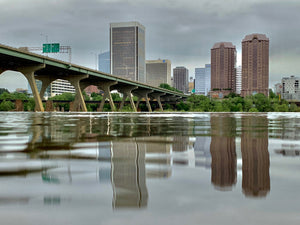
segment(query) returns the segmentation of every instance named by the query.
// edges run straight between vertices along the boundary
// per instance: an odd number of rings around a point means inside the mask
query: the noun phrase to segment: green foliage
[[[10,101],[7,101],[3,100],[0,104],[0,111],[11,111],[15,108],[14,104]]]
[[[276,94],[274,93],[272,89],[269,89],[269,98],[274,99],[272,98],[277,98]]]
[[[119,94],[120,93],[111,93],[111,94],[113,101],[122,101],[122,99]]]
[[[126,105],[120,110],[118,111],[123,112],[134,112],[134,111],[131,107],[131,105]]]
[[[295,103],[291,103],[293,104],[290,104],[289,111],[292,112],[297,112],[298,110],[298,108],[296,104]]]
[[[171,105],[167,103],[163,105],[164,110],[172,110],[173,109]]]
[[[189,105],[182,102],[178,103],[180,104],[176,104],[176,109],[180,111],[188,111],[190,107],[189,106]]]
[[[57,100],[70,101],[74,101],[75,97],[75,94],[66,92],[67,93],[65,93],[58,95],[57,95],[53,97],[49,98],[49,100]]]
[[[4,88],[0,88],[0,95],[4,93],[5,92],[10,93],[8,90]]]
[[[178,90],[178,89],[175,88],[170,86],[169,84],[163,83],[158,86],[161,88],[162,88],[173,91],[181,93],[183,93],[183,92]]]
[[[102,97],[103,98],[101,94],[92,93],[91,96],[93,101],[102,101]]]
[[[35,102],[33,98],[31,98],[27,101],[29,102],[24,103],[24,111],[34,111],[35,109]]]
[[[70,101],[70,102],[75,100],[75,94],[67,92],[65,93],[51,97],[51,98],[48,99],[51,100],[57,100],[66,101]],[[60,109],[60,111],[63,107],[65,112],[70,110],[70,104],[68,103],[58,103],[54,104],[55,109],[56,108],[59,107]]]
[[[250,109],[249,112],[259,112],[257,108],[254,107]]]
[[[192,94],[192,95],[188,97],[187,102],[191,111],[208,112],[213,111],[213,102],[207,97],[202,95],[198,95]]]
[[[28,100],[29,98],[27,94],[23,93],[14,92],[14,93],[3,92],[0,96],[0,99],[3,100],[14,100],[18,99],[23,100]]]
[[[188,109],[189,111],[208,112],[269,112],[273,111],[284,112],[295,112],[300,111],[300,109],[297,105],[293,104],[289,105],[287,101],[283,100],[279,101],[276,95],[270,94],[275,98],[270,98],[260,93],[252,96],[248,96],[244,98],[234,93],[230,93],[227,98],[221,99],[209,99],[208,97],[201,95],[197,95],[193,94],[189,96],[186,102],[180,103],[177,107],[178,110],[184,110]]]
[[[90,99],[90,97],[85,93],[87,92],[83,91],[82,94],[84,98],[85,101],[89,101]]]

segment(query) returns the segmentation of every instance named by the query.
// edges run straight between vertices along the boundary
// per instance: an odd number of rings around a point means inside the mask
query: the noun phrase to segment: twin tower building
[[[269,39],[263,34],[249,34],[242,41],[242,60],[241,83],[241,89],[237,92],[237,88],[240,84],[240,80],[237,81],[236,60],[236,47],[230,42],[224,42],[216,43],[211,50],[211,81],[210,96],[222,97],[232,92],[236,93],[241,93],[243,97],[257,93],[262,93],[268,96],[269,82]],[[149,61],[145,62],[145,27],[137,22],[131,22],[127,23],[110,23],[110,69],[112,74],[123,77],[130,80],[134,80],[152,85],[157,86],[161,83],[166,83],[171,84],[171,64],[169,60],[164,60],[163,62]],[[152,68],[150,63],[161,64],[161,68],[156,66]],[[188,76],[185,76],[185,80],[180,83],[188,83]],[[163,76],[158,74],[168,74]],[[173,77],[178,77],[174,73]],[[189,92],[186,89],[185,93]]]
[[[269,92],[269,39],[263,34],[252,34],[246,35],[242,42],[242,53],[241,94],[244,97],[258,93],[262,93],[267,96]],[[220,97],[224,96],[232,92],[236,93],[237,82],[236,69],[236,47],[230,42],[221,42],[215,44],[211,50],[211,95],[216,95]]]

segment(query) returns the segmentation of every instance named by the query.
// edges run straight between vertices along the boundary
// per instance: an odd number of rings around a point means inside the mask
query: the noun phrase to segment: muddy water
[[[300,146],[300,114],[294,113],[243,114],[231,113],[150,113],[10,113],[0,113],[0,208],[1,224],[201,224],[299,224],[300,218],[299,192],[300,182],[300,162],[299,158]]]

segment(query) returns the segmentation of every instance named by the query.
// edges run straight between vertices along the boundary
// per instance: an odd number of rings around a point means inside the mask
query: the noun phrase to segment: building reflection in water
[[[242,152],[242,172],[243,176],[242,181],[242,185],[243,191],[246,196],[255,197],[261,197],[266,196],[270,189],[270,180],[269,169],[270,165],[268,147],[268,121],[267,117],[246,117],[248,116],[242,118],[241,150]]]
[[[148,198],[148,192],[146,184],[146,178],[166,178],[171,176],[171,161],[169,156],[171,143],[168,137],[151,137],[129,138],[120,141],[111,141],[111,179],[113,190],[113,208],[133,207],[138,208],[147,206]],[[146,161],[149,167],[146,170]]]
[[[145,124],[138,120],[131,118],[104,118],[92,120],[92,118],[82,118],[72,122],[67,120],[73,126],[68,126],[62,117],[56,120],[46,117],[39,117],[33,118],[33,124],[30,129],[31,139],[25,151],[30,152],[30,158],[65,159],[98,159],[101,163],[99,167],[99,182],[112,182],[113,192],[113,199],[112,204],[114,208],[133,207],[137,208],[147,206],[148,198],[148,192],[146,184],[146,178],[169,178],[172,173],[172,165],[177,164],[188,166],[194,159],[194,166],[211,167],[211,182],[217,190],[230,190],[236,183],[237,176],[236,133],[236,117],[229,114],[210,114],[211,136],[199,136],[194,138],[193,159],[191,158],[189,146],[191,138],[188,121],[182,120],[177,130],[165,137],[163,133],[172,129],[173,124],[156,127],[148,118]],[[245,196],[265,196],[270,190],[268,139],[268,119],[264,117],[252,117],[242,116],[241,150],[242,154],[242,186]],[[56,199],[48,199],[44,202],[57,203]],[[71,182],[72,169],[68,169],[68,176]],[[97,152],[93,156],[93,151]]]
[[[143,207],[147,205],[148,197],[148,193],[146,185],[145,162],[145,150],[144,146],[140,146],[137,142],[128,139],[128,141],[117,142],[113,142],[111,152],[111,178],[113,189],[114,196],[113,199],[113,208],[130,207]]]
[[[294,144],[282,144],[280,149],[276,149],[274,153],[281,154],[282,156],[295,157],[300,155],[300,145]]]
[[[197,136],[194,145],[195,162],[195,166],[200,167],[210,168],[211,166],[211,155],[210,151],[211,137],[209,136]]]
[[[236,122],[234,117],[225,117],[218,115],[211,115],[211,141],[210,150],[212,162],[211,163],[211,181],[217,189],[224,190],[231,190],[232,186],[236,184],[236,172],[237,174],[236,165],[236,160],[235,137],[235,132]]]

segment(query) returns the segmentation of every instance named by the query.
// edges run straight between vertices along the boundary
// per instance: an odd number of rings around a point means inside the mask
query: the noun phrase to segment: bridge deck
[[[36,75],[55,76],[59,76],[61,80],[65,77],[85,74],[89,75],[87,78],[80,81],[91,84],[95,84],[101,82],[114,81],[118,82],[110,88],[115,89],[131,86],[136,87],[140,90],[150,90],[154,93],[164,94],[168,96],[171,96],[183,98],[188,96],[181,93],[176,92],[134,81],[129,80],[116,76],[74,64],[68,62],[62,61],[30,52],[0,44],[0,72],[7,70],[13,70],[17,71],[21,67],[35,66],[41,64],[45,64],[45,68],[39,70],[35,72]]]

